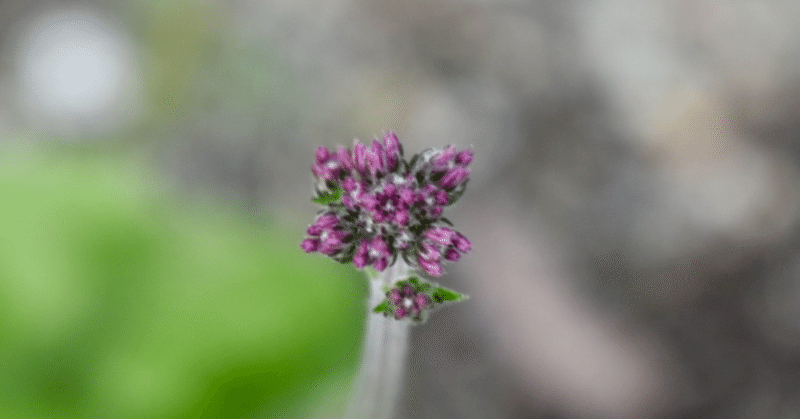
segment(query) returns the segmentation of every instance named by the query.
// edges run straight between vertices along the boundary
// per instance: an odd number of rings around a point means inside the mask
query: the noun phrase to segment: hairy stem
[[[379,304],[385,296],[383,289],[384,284],[390,286],[395,282],[408,276],[409,267],[399,258],[394,265],[386,269],[375,278],[370,280],[370,296],[367,308],[366,331],[360,369],[351,396],[345,417],[347,419],[392,419],[395,415],[402,392],[405,375],[409,341],[409,322],[399,321],[372,312],[372,308]]]

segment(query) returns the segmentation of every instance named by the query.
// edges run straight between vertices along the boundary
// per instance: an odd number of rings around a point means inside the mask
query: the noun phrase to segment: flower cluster
[[[424,309],[432,305],[432,299],[423,293],[419,292],[410,285],[404,285],[390,290],[386,294],[387,299],[391,305],[391,310],[394,315],[395,319],[401,319],[407,317],[418,318]]]
[[[415,155],[407,162],[403,157],[403,149],[395,133],[389,132],[383,137],[383,141],[374,140],[369,147],[356,140],[351,150],[340,146],[335,152],[324,147],[317,148],[315,163],[311,169],[317,181],[315,202],[325,206],[308,230],[308,236],[300,246],[307,252],[320,252],[342,263],[353,262],[359,269],[370,265],[381,272],[401,255],[408,264],[434,276],[444,274],[441,264],[443,260],[454,261],[470,250],[471,244],[463,235],[447,227],[451,223],[441,215],[445,207],[453,204],[464,192],[470,173],[468,166],[473,158],[472,149],[458,150],[452,145],[441,149],[429,149]]]
[[[386,298],[372,310],[377,313],[381,313],[388,317],[391,316],[398,320],[407,318],[412,320],[416,323],[423,323],[430,312],[439,305],[461,301],[469,297],[443,287],[423,281],[416,277],[410,277],[399,281],[386,291]]]

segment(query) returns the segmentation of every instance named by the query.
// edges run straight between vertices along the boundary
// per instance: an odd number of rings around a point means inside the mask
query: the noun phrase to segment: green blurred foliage
[[[3,418],[193,418],[300,417],[303,401],[323,396],[314,391],[338,386],[352,369],[358,352],[366,286],[353,270],[301,252],[298,245],[302,232],[287,232],[256,215],[227,210],[216,204],[167,198],[161,182],[146,171],[141,159],[72,152],[63,148],[49,151],[3,152],[0,161],[0,411]]]

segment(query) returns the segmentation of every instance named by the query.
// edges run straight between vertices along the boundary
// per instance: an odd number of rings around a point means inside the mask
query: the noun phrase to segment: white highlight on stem
[[[409,267],[400,257],[393,266],[388,267],[375,278],[370,280],[370,296],[367,308],[366,332],[360,368],[344,418],[349,419],[391,419],[395,416],[402,394],[408,355],[410,322],[400,321],[371,312],[385,297],[383,287],[392,285],[397,281],[408,277]]]

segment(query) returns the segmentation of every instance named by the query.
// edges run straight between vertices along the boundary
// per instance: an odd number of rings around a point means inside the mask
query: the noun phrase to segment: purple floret
[[[391,304],[393,314],[397,320],[407,317],[418,317],[424,309],[432,306],[432,301],[427,295],[419,292],[409,285],[404,285],[400,287],[392,289],[386,294],[388,302]]]

